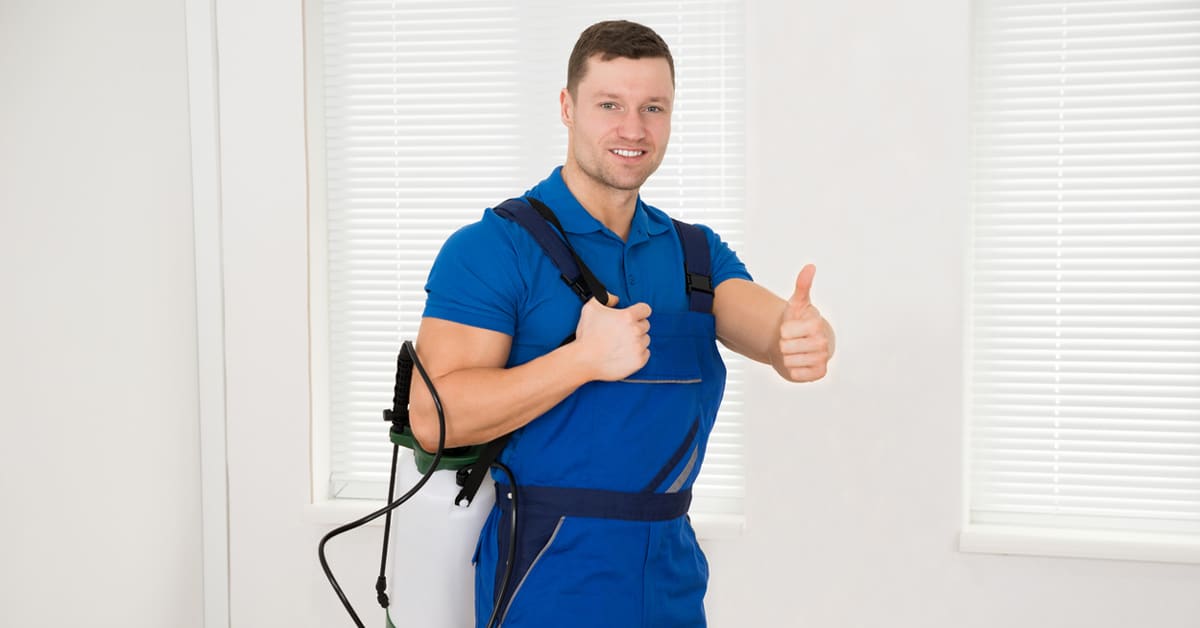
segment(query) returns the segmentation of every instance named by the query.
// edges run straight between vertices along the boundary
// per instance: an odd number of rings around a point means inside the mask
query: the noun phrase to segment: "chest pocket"
[[[714,342],[715,335],[713,315],[693,312],[652,313],[649,319],[650,327],[650,359],[642,368],[621,381],[632,384],[697,384],[702,382],[702,371],[700,367],[704,347]]]

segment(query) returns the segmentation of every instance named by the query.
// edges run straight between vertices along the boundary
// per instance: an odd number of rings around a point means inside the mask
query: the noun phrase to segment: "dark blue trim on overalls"
[[[661,469],[657,475],[649,482],[644,490],[646,492],[655,492],[666,480],[671,471],[682,461],[685,455],[692,449],[695,438],[700,426],[698,418],[693,424],[686,436],[668,461]]]
[[[517,542],[512,573],[514,579],[502,594],[500,602],[500,618],[504,617],[512,598],[516,594],[525,575],[529,573],[540,553],[551,544],[552,538],[564,518],[592,518],[647,522],[672,520],[687,514],[692,498],[692,491],[688,489],[673,493],[626,493],[602,490],[554,487],[520,486],[516,491],[519,511]],[[508,556],[509,533],[512,503],[512,489],[507,485],[496,482],[496,504],[502,515],[498,521],[498,556]],[[503,577],[502,565],[498,562],[493,592],[499,589]]]
[[[552,487],[522,486],[518,489],[519,508],[522,514],[529,512],[550,513],[557,517],[578,517],[612,519],[630,521],[667,521],[687,514],[693,496],[690,489],[672,493],[629,493],[591,489]],[[507,485],[497,482],[495,488],[497,495],[496,505],[505,513],[511,505],[511,488]]]

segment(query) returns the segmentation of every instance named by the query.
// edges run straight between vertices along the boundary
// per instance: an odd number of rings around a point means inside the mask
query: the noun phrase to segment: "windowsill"
[[[1154,562],[1200,564],[1200,536],[1183,534],[1126,533],[1121,532],[1064,530],[1003,525],[968,524],[960,534],[959,551],[966,553],[974,553],[1139,561]]]
[[[345,524],[358,519],[383,507],[384,502],[380,500],[330,499],[310,504],[306,508],[306,513],[309,520],[316,525],[332,527]],[[702,541],[736,539],[743,535],[745,527],[745,517],[741,515],[706,513],[691,513],[691,520],[698,539]],[[365,525],[382,527],[385,517],[382,516]]]

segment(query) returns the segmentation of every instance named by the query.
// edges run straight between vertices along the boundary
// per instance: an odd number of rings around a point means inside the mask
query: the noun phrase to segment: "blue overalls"
[[[513,471],[518,485],[518,530],[515,564],[502,597],[498,625],[513,628],[569,626],[573,628],[697,627],[705,625],[703,603],[709,568],[686,515],[695,481],[724,391],[725,368],[716,347],[710,285],[685,293],[686,273],[680,272],[677,283],[682,298],[674,298],[675,308],[652,304],[649,363],[621,382],[589,382],[537,419],[515,432],[499,459]],[[496,473],[498,499],[481,532],[476,553],[476,626],[486,627],[508,555],[511,490],[504,475]],[[509,365],[519,365],[556,349],[558,342],[528,343],[515,336]],[[550,299],[574,299],[574,318],[556,323],[547,338],[562,338],[576,328],[580,300],[560,280]],[[622,294],[621,305],[631,305]]]

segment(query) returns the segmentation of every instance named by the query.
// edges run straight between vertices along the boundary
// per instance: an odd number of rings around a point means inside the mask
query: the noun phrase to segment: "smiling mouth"
[[[630,158],[642,156],[646,151],[637,150],[617,149],[611,149],[610,152],[619,156]]]

